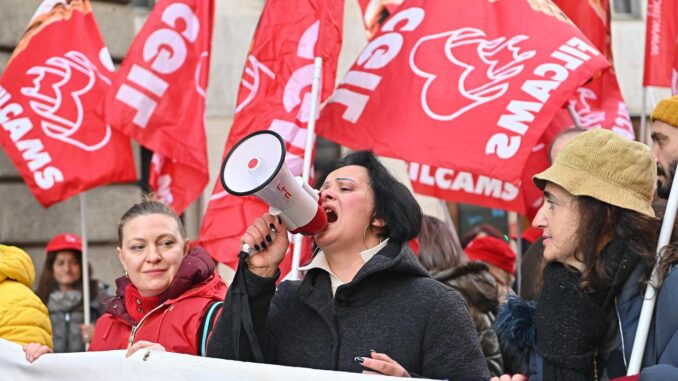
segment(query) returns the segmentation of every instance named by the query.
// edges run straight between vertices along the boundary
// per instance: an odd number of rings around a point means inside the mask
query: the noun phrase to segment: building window
[[[641,15],[641,0],[612,0],[611,2],[612,14],[613,18],[618,19],[640,19]]]
[[[132,0],[131,3],[132,6],[145,8],[152,9],[156,1],[154,0]]]

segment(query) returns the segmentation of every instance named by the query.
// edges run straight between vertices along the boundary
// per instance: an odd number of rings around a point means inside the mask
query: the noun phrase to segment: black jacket
[[[468,304],[482,350],[490,372],[492,376],[501,376],[504,372],[502,355],[499,341],[493,326],[499,304],[497,282],[491,274],[487,265],[481,262],[471,262],[463,266],[446,270],[432,274],[435,279],[452,287],[460,292]]]
[[[432,279],[407,246],[390,243],[362,267],[350,283],[340,286],[333,298],[329,273],[320,269],[311,269],[302,281],[285,281],[275,290],[275,278],[261,278],[247,270],[245,275],[255,330],[263,349],[266,362],[282,365],[354,372],[361,372],[363,368],[354,362],[355,356],[369,356],[370,349],[387,354],[414,376],[454,380],[488,380],[489,373],[465,302],[458,292]],[[236,359],[233,346],[231,287],[227,295],[223,312],[216,324],[208,349],[208,356],[230,359]],[[240,335],[240,358],[251,361],[253,357],[244,330]]]

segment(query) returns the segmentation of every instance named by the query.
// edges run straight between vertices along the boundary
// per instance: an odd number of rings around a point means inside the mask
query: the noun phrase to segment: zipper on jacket
[[[65,325],[65,331],[66,335],[65,336],[64,349],[66,352],[70,352],[69,344],[70,332],[70,328],[71,314],[70,312],[66,312],[64,317]]]
[[[142,318],[136,325],[132,327],[132,330],[128,340],[128,348],[132,346],[136,334],[138,329],[142,326],[146,319],[153,313],[165,305],[165,303],[162,303],[150,311],[145,315]]]

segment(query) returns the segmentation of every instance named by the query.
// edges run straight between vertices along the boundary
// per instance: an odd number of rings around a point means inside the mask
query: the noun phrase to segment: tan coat
[[[35,278],[35,269],[29,255],[24,251],[16,247],[0,245],[0,338],[22,345],[29,343],[38,343],[52,347],[52,331],[47,308],[33,291],[31,287]]]

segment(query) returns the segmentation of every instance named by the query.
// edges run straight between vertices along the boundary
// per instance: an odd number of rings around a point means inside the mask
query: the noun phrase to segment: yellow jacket
[[[16,247],[0,245],[0,338],[15,342],[21,345],[29,343],[38,343],[46,345],[52,348],[52,330],[47,308],[33,291],[31,287],[35,278],[35,269],[30,257],[26,252]]]

